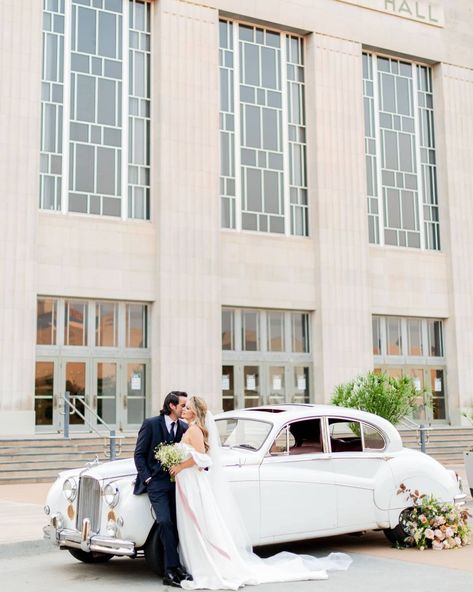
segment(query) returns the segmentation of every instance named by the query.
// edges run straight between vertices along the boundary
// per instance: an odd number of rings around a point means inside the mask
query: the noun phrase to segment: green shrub
[[[417,401],[420,394],[416,389],[413,381],[410,377],[404,376],[397,378],[391,377],[384,373],[378,374],[370,372],[366,375],[359,377],[349,383],[338,385],[335,389],[332,401],[335,405],[367,411],[383,417],[395,425],[405,416],[410,414],[417,406]]]

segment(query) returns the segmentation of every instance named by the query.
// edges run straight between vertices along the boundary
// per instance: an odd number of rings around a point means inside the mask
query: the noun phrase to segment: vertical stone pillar
[[[1,196],[0,201],[0,435],[34,433],[34,400],[35,312],[36,307],[34,254],[35,232],[38,207],[40,133],[41,32],[42,2],[2,0],[0,4],[0,171]]]
[[[219,254],[220,231],[218,189],[219,166],[218,143],[219,126],[218,65],[218,14],[216,10],[185,0],[162,0],[154,5],[153,44],[152,179],[153,193],[152,216],[157,231],[157,286],[153,325],[153,412],[158,409],[164,395],[173,388],[204,396],[213,409],[221,408],[221,387],[219,378],[221,371]]]
[[[439,172],[439,188],[441,231],[441,248],[447,254],[449,271],[449,303],[450,315],[446,323],[446,350],[448,383],[448,403],[452,423],[459,423],[461,419],[460,412],[473,403],[473,261],[473,234],[472,230],[473,212],[473,179],[471,171],[473,160],[473,70],[445,64],[441,64],[435,70],[435,105],[437,140],[440,161]]]
[[[319,34],[309,36],[307,49],[308,67],[307,111],[310,134],[308,141],[308,168],[311,191],[311,225],[316,253],[316,275],[314,279],[318,291],[317,306],[314,318],[315,399],[320,402],[329,401],[335,385],[350,380],[372,368],[371,323],[368,278],[368,230],[365,181],[363,104],[362,99],[362,53],[360,44]]]

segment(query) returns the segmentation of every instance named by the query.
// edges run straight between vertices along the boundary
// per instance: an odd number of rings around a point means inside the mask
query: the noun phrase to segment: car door
[[[330,466],[330,455],[324,451],[320,418],[311,418],[290,423],[284,427],[271,446],[260,467],[261,523],[261,542],[292,540],[309,537],[319,532],[335,529],[337,520],[334,481]]]
[[[335,480],[337,505],[337,528],[349,531],[371,528],[375,528],[383,520],[384,514],[381,508],[376,505],[376,487],[379,482],[392,482],[392,475],[389,469],[385,452],[386,442],[381,432],[376,428],[365,423],[348,418],[328,417],[326,425],[331,453],[331,469]]]

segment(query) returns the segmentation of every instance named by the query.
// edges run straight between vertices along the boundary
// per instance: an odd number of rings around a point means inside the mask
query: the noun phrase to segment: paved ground
[[[89,566],[76,561],[68,552],[57,550],[41,539],[46,518],[42,509],[50,484],[0,485],[0,569],[3,590],[26,589],[30,592],[48,592],[52,589],[65,588],[68,592],[83,591],[86,583],[87,592],[116,592],[117,588],[131,587],[138,590],[165,590],[160,581],[148,569],[144,560],[114,559],[105,565]],[[284,546],[284,549],[321,556],[333,551],[345,551],[353,557],[353,564],[346,573],[332,573],[328,581],[255,586],[251,588],[251,592],[284,592],[289,589],[295,592],[314,590],[316,586],[325,592],[339,592],[343,591],[358,592],[398,592],[404,588],[410,592],[435,592],[454,587],[470,589],[473,578],[473,545],[454,551],[435,552],[430,550],[422,552],[413,549],[399,550],[391,548],[381,532],[371,532],[362,536],[342,536]],[[260,554],[267,555],[280,551],[283,547],[268,547],[259,550]],[[463,467],[458,467],[457,472],[464,474]]]

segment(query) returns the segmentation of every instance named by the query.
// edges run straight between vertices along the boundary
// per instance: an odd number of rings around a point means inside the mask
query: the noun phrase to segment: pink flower
[[[426,516],[422,514],[419,517],[420,522],[423,524],[427,523],[427,521],[428,521]]]
[[[445,539],[445,535],[440,529],[436,529],[434,532],[435,537],[440,541],[444,540]]]
[[[445,533],[446,537],[451,538],[453,537],[454,533],[453,529],[449,527],[445,530]]]
[[[424,533],[427,540],[428,539],[433,540],[435,536],[433,530],[429,528],[427,528]]]
[[[443,549],[443,543],[439,541],[435,540],[434,540],[432,544],[432,549],[434,550],[438,550],[438,551]]]

